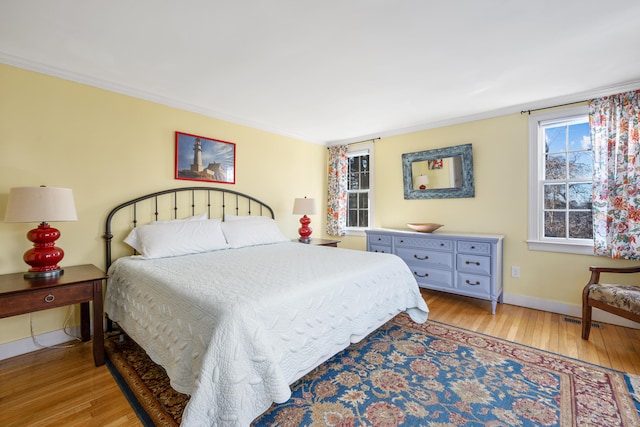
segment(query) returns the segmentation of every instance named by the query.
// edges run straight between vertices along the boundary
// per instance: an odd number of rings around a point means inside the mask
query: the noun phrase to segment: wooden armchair
[[[590,266],[591,278],[583,290],[582,315],[582,338],[588,340],[591,326],[592,308],[593,307],[609,312],[633,321],[640,322],[640,286],[600,283],[600,273],[618,273],[627,274],[640,272],[640,266],[623,268],[603,267]]]

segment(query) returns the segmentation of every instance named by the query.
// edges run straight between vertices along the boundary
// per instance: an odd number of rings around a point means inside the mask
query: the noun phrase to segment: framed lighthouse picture
[[[175,131],[175,179],[235,184],[236,148],[235,143]]]

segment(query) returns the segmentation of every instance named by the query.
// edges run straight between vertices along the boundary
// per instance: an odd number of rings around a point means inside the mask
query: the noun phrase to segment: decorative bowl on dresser
[[[413,230],[420,232],[426,233],[430,233],[435,231],[443,226],[444,225],[433,223],[408,223],[407,226]]]
[[[365,231],[367,236],[367,251],[389,253],[399,256],[410,268],[420,287],[483,299],[491,301],[493,315],[495,313],[498,302],[503,303],[503,235],[465,233],[423,233],[406,230],[374,229]]]

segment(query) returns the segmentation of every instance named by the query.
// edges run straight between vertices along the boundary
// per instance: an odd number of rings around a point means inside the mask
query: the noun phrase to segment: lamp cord
[[[63,325],[63,329],[64,333],[75,341],[75,343],[64,345],[59,345],[47,346],[39,343],[36,338],[34,333],[33,326],[33,320],[31,312],[29,315],[30,323],[30,331],[32,340],[34,345],[40,348],[55,349],[60,349],[71,348],[77,346],[82,342],[80,338],[73,335],[67,330],[71,318],[75,311],[75,305],[70,305],[69,313],[65,320]]]

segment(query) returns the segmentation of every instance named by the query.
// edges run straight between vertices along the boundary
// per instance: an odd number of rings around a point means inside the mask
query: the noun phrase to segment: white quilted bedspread
[[[403,310],[419,323],[426,321],[428,310],[412,274],[400,258],[391,255],[286,242],[276,244],[218,251],[170,258],[145,260],[135,256],[119,259],[110,267],[105,309],[110,319],[119,323],[128,334],[143,347],[154,361],[165,368],[174,389],[192,395],[183,415],[182,426],[247,426],[273,402],[284,402],[290,398],[290,384],[351,343],[358,341]]]

